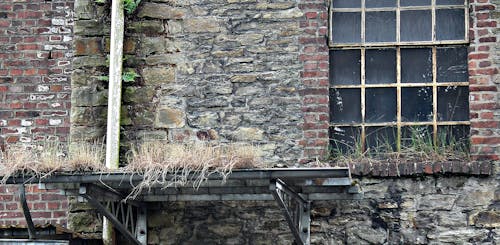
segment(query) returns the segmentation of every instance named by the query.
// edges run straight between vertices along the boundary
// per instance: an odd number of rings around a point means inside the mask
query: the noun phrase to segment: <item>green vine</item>
[[[127,14],[132,14],[137,8],[141,1],[142,0],[123,0],[124,2],[124,10],[125,10]],[[108,0],[94,0],[96,3],[101,4],[105,4]]]

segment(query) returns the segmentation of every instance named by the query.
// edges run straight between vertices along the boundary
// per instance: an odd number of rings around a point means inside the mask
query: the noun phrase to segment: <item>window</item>
[[[359,143],[365,149],[378,148],[381,144],[398,151],[408,140],[415,131],[421,134],[429,134],[435,144],[440,140],[447,141],[468,139],[469,129],[467,39],[468,14],[467,3],[463,0],[333,0],[330,7],[330,28],[329,32],[330,60],[330,133],[332,147],[345,151],[353,148]],[[445,135],[445,139],[440,139],[441,135]]]

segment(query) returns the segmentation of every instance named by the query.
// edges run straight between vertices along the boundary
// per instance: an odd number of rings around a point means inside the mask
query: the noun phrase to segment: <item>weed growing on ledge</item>
[[[368,144],[363,145],[362,141],[359,138],[346,141],[336,140],[332,140],[332,145],[337,147],[331,147],[326,160],[336,165],[344,165],[348,163],[392,161],[390,162],[433,162],[456,161],[467,161],[470,159],[469,152],[469,143],[467,139],[454,136],[452,130],[444,130],[438,133],[435,139],[432,133],[417,127],[410,127],[407,133],[401,137],[400,150],[390,135],[384,135],[377,137]]]

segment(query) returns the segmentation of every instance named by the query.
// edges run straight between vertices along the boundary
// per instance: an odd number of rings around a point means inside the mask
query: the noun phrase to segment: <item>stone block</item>
[[[154,126],[157,128],[181,128],[185,126],[186,116],[185,112],[182,110],[163,106],[158,109],[156,113],[155,122]]]
[[[75,35],[86,36],[100,36],[109,35],[110,33],[110,23],[104,22],[102,22],[96,19],[92,19],[94,20],[78,20],[74,22],[74,24],[73,31]]]
[[[213,33],[221,32],[222,29],[218,20],[214,17],[207,17],[205,18],[194,18],[186,19],[183,24],[183,28],[185,32],[196,33],[212,32]]]
[[[256,128],[244,127],[240,127],[234,131],[233,136],[234,139],[244,141],[246,140],[251,141],[256,141],[263,140],[264,138],[264,133],[262,129]]]
[[[166,45],[165,38],[161,37],[143,37],[140,42],[139,53],[140,53],[144,55],[148,55],[156,53],[161,53],[165,51]]]
[[[215,127],[219,125],[219,117],[217,113],[213,112],[202,112],[200,113],[189,113],[187,117],[189,122],[189,125],[193,127],[200,128],[210,128]]]
[[[107,105],[107,101],[108,91],[106,90],[97,91],[97,90],[91,87],[76,87],[78,88],[73,88],[71,96],[71,100],[72,106],[98,106]]]
[[[128,31],[134,32],[136,33],[147,34],[162,33],[165,31],[165,27],[161,21],[149,20],[144,20],[142,21],[135,21],[130,23],[126,26]]]
[[[496,228],[500,227],[500,211],[496,210],[491,210],[489,211],[481,211],[472,213],[469,217],[469,224],[477,227],[492,228]]]
[[[138,17],[147,17],[161,19],[182,19],[184,18],[186,14],[186,10],[185,9],[173,7],[166,4],[148,3],[144,3],[140,9],[138,13]]]
[[[239,75],[235,75],[231,77],[231,81],[235,83],[246,83],[255,82],[257,79],[257,75],[249,74],[243,74]]]
[[[453,206],[456,199],[455,195],[430,194],[431,195],[427,195],[421,196],[418,200],[418,205],[417,209],[420,210],[451,210]]]
[[[99,67],[104,67],[109,66],[109,65],[105,57],[101,56],[83,56],[79,57],[75,57],[73,60],[72,65],[74,69],[78,69],[80,68],[85,69]]]
[[[169,67],[150,67],[144,68],[142,72],[142,76],[146,85],[160,85],[166,83],[170,83],[175,81],[175,71],[173,67],[167,66]]]
[[[154,95],[155,97],[156,91],[154,87],[145,86],[143,87],[125,87],[123,92],[123,96],[122,100],[127,103],[140,104],[148,103],[152,102]]]
[[[181,64],[185,62],[185,57],[180,53],[176,53],[174,54],[167,54],[153,55],[146,57],[145,62],[146,60],[146,64],[151,65],[162,65],[167,64],[174,65]]]
[[[98,37],[92,37],[90,38],[76,38],[74,41],[74,51],[76,56],[89,55],[98,55],[102,54],[104,50],[103,47],[103,42],[102,38]]]
[[[265,19],[289,19],[298,18],[303,16],[303,12],[299,9],[298,8],[294,8],[292,9],[285,10],[279,11],[266,13],[261,16]]]

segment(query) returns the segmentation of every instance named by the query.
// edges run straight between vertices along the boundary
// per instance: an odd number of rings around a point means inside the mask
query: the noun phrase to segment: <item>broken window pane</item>
[[[468,152],[469,147],[470,127],[467,125],[455,125],[451,126],[438,126],[438,144],[442,146],[444,145],[453,147],[457,150],[464,152]]]
[[[468,100],[469,92],[468,87],[448,86],[446,87],[438,87],[437,95],[438,101],[438,121],[469,121],[469,111]]]
[[[396,107],[397,103],[396,101],[397,97],[396,88],[366,88],[366,122],[372,123],[381,122],[391,122],[396,120]]]
[[[361,8],[361,0],[333,0],[333,8]]]
[[[332,153],[335,155],[342,154],[351,153],[361,146],[360,131],[361,131],[359,127],[330,127],[330,143],[332,147]]]
[[[330,66],[331,70],[330,79],[330,85],[355,85],[360,84],[361,75],[360,74],[361,58],[361,54],[360,50],[330,50]]]
[[[467,47],[454,47],[450,48],[437,48],[437,82],[468,82],[468,67],[467,58],[468,54]]]
[[[366,84],[396,83],[396,49],[367,49],[365,54],[366,72]]]
[[[366,42],[392,42],[396,41],[396,13],[392,11],[381,11],[379,12],[366,12]]]
[[[436,12],[436,40],[464,40],[465,36],[465,22],[464,9],[437,9]]]
[[[464,5],[464,0],[436,0],[436,4],[439,5]]]
[[[401,111],[402,121],[407,122],[414,121],[418,122],[429,121],[433,121],[433,109],[432,102],[433,104],[432,93],[432,87],[414,87],[410,88],[402,88],[402,92],[401,96],[402,100],[402,113]]]
[[[401,49],[401,82],[406,83],[412,82],[413,83],[432,82],[432,49],[428,48],[409,48],[407,49]]]
[[[332,29],[333,35],[332,39],[334,43],[361,43],[361,13],[357,12],[352,13],[352,12],[333,12],[332,24],[333,28]]]
[[[366,0],[365,5],[367,8],[371,8],[388,7],[396,7],[397,5],[397,4],[396,0]]]
[[[330,89],[330,118],[331,122],[338,123],[357,123],[361,122],[361,106],[360,89]]]
[[[397,129],[394,127],[366,127],[366,149],[373,153],[384,153],[396,150]]]
[[[413,10],[409,11],[401,11],[400,16],[401,20],[400,27],[401,31],[400,33],[401,37],[401,41],[432,41],[432,15],[430,10]]]
[[[405,6],[426,6],[431,5],[431,0],[400,0],[400,6],[404,7]]]

